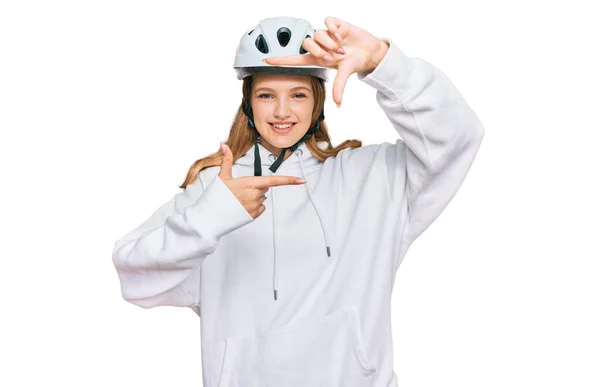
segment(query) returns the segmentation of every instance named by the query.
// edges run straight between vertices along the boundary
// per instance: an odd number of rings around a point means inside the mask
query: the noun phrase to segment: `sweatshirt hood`
[[[294,152],[285,160],[281,163],[277,169],[277,174],[288,174],[279,171],[300,171],[302,178],[307,182],[303,184],[310,202],[320,222],[324,241],[324,248],[323,250],[327,257],[331,257],[331,243],[324,222],[323,217],[309,187],[309,182],[305,170],[321,163],[310,151],[307,147],[305,142],[302,142]],[[267,171],[267,176],[276,174],[269,169],[279,156],[274,154],[258,142],[257,142],[242,156],[234,163],[255,169],[254,175],[256,176],[256,156],[259,155],[262,175]],[[276,227],[274,224],[273,231],[273,246],[274,250],[273,277],[273,289],[274,299],[277,300],[277,294],[279,289],[278,278],[278,261],[276,241]],[[275,190],[271,186],[270,193],[272,210],[274,215],[275,209],[274,204]],[[321,149],[325,149],[329,146],[327,141],[320,141],[316,143]]]
[[[320,161],[314,157],[307,147],[305,142],[302,142],[291,156],[282,162],[277,171],[284,170],[301,170],[301,165],[306,168],[311,167],[320,163]],[[275,161],[279,156],[279,154],[274,154],[266,148],[259,142],[257,145],[260,156],[260,165],[268,169]],[[255,145],[253,145],[247,152],[236,161],[236,163],[242,165],[250,167],[254,167],[255,163]],[[318,141],[317,144],[321,149],[326,149],[328,145],[327,141]],[[298,150],[301,150],[301,155],[296,154]]]

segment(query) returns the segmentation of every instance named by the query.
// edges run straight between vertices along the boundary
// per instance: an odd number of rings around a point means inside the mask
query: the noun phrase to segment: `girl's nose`
[[[275,114],[278,117],[287,117],[289,114],[289,107],[287,103],[282,101],[276,103]]]

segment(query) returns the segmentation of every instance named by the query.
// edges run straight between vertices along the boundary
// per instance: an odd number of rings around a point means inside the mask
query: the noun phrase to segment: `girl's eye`
[[[267,94],[263,93],[258,96],[259,99],[263,99],[263,96],[271,96],[271,94]],[[305,97],[306,97],[305,94],[301,93],[297,93],[293,96],[300,96],[300,98]]]

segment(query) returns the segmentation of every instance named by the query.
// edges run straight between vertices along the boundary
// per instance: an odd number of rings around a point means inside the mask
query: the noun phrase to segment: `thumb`
[[[232,179],[232,165],[233,157],[231,151],[227,145],[221,142],[221,147],[222,159],[220,171],[218,176],[223,180]]]
[[[342,96],[348,79],[353,72],[352,68],[350,64],[346,64],[342,62],[337,69],[337,73],[333,85],[333,99],[337,106],[341,105],[342,100]]]

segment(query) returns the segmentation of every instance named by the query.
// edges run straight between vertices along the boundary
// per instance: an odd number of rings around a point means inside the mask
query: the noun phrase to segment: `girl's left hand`
[[[299,66],[306,65],[336,68],[337,72],[333,85],[333,99],[339,108],[342,101],[343,92],[348,78],[355,72],[372,72],[385,55],[389,47],[388,43],[374,36],[365,30],[339,19],[330,16],[325,19],[326,29],[317,30],[312,38],[305,38],[301,44],[309,54],[302,54],[269,58],[262,60],[271,65],[286,65]]]

